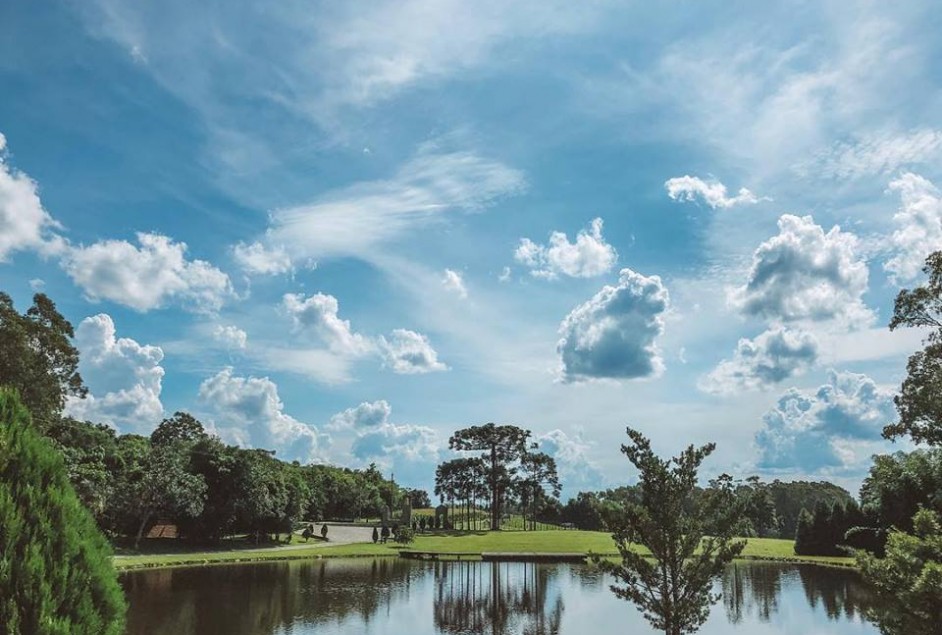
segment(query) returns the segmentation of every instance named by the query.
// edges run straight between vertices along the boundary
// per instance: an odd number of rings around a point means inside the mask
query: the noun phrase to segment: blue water
[[[346,559],[189,568],[133,572],[122,577],[130,602],[128,634],[156,635],[213,634],[238,635],[314,635],[354,634],[427,635],[445,633],[612,635],[655,633],[634,606],[612,595],[605,575],[583,565],[459,562],[426,563],[395,559]],[[743,563],[730,566],[716,590],[724,594],[700,632],[706,635],[733,633],[781,635],[874,634],[880,632],[862,616],[870,597],[855,571],[842,569],[762,563]]]

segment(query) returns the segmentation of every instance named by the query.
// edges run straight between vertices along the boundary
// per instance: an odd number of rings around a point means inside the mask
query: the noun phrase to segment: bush
[[[69,483],[62,457],[34,430],[29,414],[14,392],[0,388],[0,632],[12,635],[119,635],[123,632],[126,604],[112,564],[110,548]]]
[[[413,542],[415,537],[415,532],[409,527],[403,526],[398,529],[394,536],[395,543],[403,544],[409,544]]]

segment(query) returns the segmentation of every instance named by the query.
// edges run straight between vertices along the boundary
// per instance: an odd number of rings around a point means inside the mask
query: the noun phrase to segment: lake
[[[126,572],[121,578],[129,599],[128,634],[145,635],[223,634],[228,635],[388,634],[428,635],[446,633],[613,635],[654,633],[634,606],[611,595],[606,575],[583,565],[461,562],[421,562],[390,559],[335,559]],[[844,569],[764,563],[740,563],[730,566],[718,588],[723,594],[701,634],[740,633],[777,635],[874,634],[880,632],[861,615],[868,601],[867,590],[856,572]]]

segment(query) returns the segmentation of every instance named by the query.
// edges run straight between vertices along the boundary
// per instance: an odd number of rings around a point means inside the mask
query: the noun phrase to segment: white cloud
[[[502,270],[498,277],[499,282],[506,282],[510,280],[511,276],[511,269],[505,265]]]
[[[458,210],[472,211],[485,208],[499,198],[522,191],[525,182],[521,173],[502,164],[466,151],[444,151],[435,144],[425,144],[413,158],[400,168],[391,179],[361,183],[326,194],[309,205],[274,211],[265,241],[284,246],[293,259],[352,256],[369,259],[375,247],[399,238],[410,230],[431,222],[445,213]]]
[[[571,435],[559,429],[555,429],[534,438],[539,444],[539,450],[553,457],[556,461],[559,475],[564,488],[563,498],[573,497],[580,491],[592,491],[600,489],[604,486],[604,479],[602,473],[593,463],[588,454],[592,444],[584,439],[582,430],[578,429]]]
[[[396,374],[420,374],[448,370],[447,366],[438,360],[438,355],[426,336],[406,329],[394,329],[388,339],[380,336],[380,349],[386,366],[392,369]]]
[[[562,363],[562,381],[575,382],[594,379],[627,379],[657,376],[663,369],[663,362],[655,341],[664,329],[663,315],[669,306],[669,295],[658,276],[647,277],[628,269],[622,269],[617,285],[607,285],[588,301],[574,309],[563,321],[559,330],[562,337],[556,347]]]
[[[86,399],[68,398],[65,413],[80,420],[109,423],[121,431],[148,434],[156,427],[163,415],[163,407],[160,399],[164,369],[160,366],[164,355],[160,346],[142,345],[130,338],[117,338],[113,319],[105,313],[83,319],[76,329],[75,344],[80,352],[80,371],[89,389]]]
[[[377,463],[383,470],[394,474],[396,480],[399,484],[426,486],[430,484],[434,476],[435,467],[440,461],[443,444],[435,430],[426,426],[407,424],[398,425],[387,422],[370,429],[357,437],[350,448],[352,456],[364,462]]]
[[[702,178],[686,175],[682,177],[675,177],[668,180],[664,184],[670,198],[677,201],[695,201],[700,199],[713,209],[726,209],[739,205],[751,205],[767,199],[760,199],[748,189],[742,187],[736,196],[728,196],[726,186],[717,180],[704,181]]]
[[[245,331],[233,325],[217,325],[213,331],[213,335],[214,339],[230,348],[239,349],[245,349],[247,344],[247,335]]]
[[[203,381],[199,389],[199,401],[207,408],[214,431],[225,440],[242,446],[276,450],[280,458],[305,462],[318,461],[323,458],[325,449],[330,445],[330,437],[319,432],[315,426],[305,424],[284,412],[284,405],[279,397],[277,385],[268,378],[234,376],[232,368],[225,368],[214,376]]]
[[[70,248],[63,258],[62,267],[91,301],[107,300],[144,312],[165,306],[172,301],[179,301],[184,307],[198,311],[214,311],[219,309],[225,300],[233,295],[233,288],[227,275],[207,262],[200,260],[186,260],[187,245],[159,234],[137,233],[137,246],[123,240],[105,240],[88,246]]]
[[[353,331],[349,321],[341,319],[338,314],[339,304],[334,296],[318,293],[306,298],[303,294],[284,294],[283,299],[283,306],[292,319],[297,329],[301,331],[312,331],[334,352],[351,356],[362,356],[374,350],[374,344],[366,337]]]
[[[441,282],[444,288],[448,291],[454,293],[463,299],[468,298],[468,292],[461,274],[451,269],[445,269],[444,275]]]
[[[885,263],[884,267],[894,281],[899,284],[914,281],[922,275],[921,270],[927,256],[931,253],[942,248],[942,194],[930,181],[916,174],[906,173],[890,183],[889,189],[900,194],[901,206],[894,216],[894,221],[898,228],[887,241],[895,255]]]
[[[836,226],[826,233],[810,216],[801,217],[785,214],[778,221],[779,233],[760,245],[755,252],[747,284],[730,292],[729,301],[744,314],[786,321],[810,320],[815,321],[836,320],[847,325],[860,326],[872,322],[873,314],[863,303],[862,296],[867,290],[869,273],[866,262],[857,252],[859,241],[853,233],[843,232]]]
[[[822,151],[816,153],[810,161],[798,164],[795,169],[801,176],[819,176],[835,179],[852,179],[891,174],[904,166],[929,162],[938,157],[942,146],[942,130],[919,129],[904,133],[886,130],[868,133],[849,141],[839,141]]]
[[[36,251],[43,255],[55,254],[63,248],[65,242],[54,232],[62,227],[43,207],[38,192],[38,184],[27,175],[11,167],[7,162],[5,136],[0,132],[0,262],[8,261],[14,252],[27,250]]]
[[[284,247],[279,245],[269,246],[257,241],[250,244],[239,243],[232,248],[234,258],[244,271],[251,274],[262,275],[274,275],[292,272],[292,260]]]
[[[816,362],[819,354],[818,340],[810,333],[778,326],[765,331],[754,339],[740,338],[732,359],[724,360],[706,377],[699,384],[700,388],[708,392],[727,394],[735,394],[743,390],[753,390],[766,388],[804,372]]]
[[[847,372],[836,372],[832,370],[828,374],[828,382],[814,391],[803,391],[793,388],[783,394],[774,407],[763,416],[763,429],[758,432],[755,440],[759,453],[757,465],[760,469],[812,473],[823,469],[842,470],[860,468],[859,463],[868,458],[873,445],[880,440],[883,427],[896,419],[891,391],[881,389],[869,376]]]
[[[355,407],[349,408],[332,416],[327,427],[333,430],[344,430],[372,428],[386,424],[391,413],[391,406],[385,399],[371,402],[363,402]]]
[[[570,243],[565,233],[556,231],[551,234],[548,245],[537,244],[527,238],[522,238],[514,254],[515,260],[530,268],[532,275],[553,280],[561,274],[573,277],[592,277],[604,274],[611,270],[617,259],[617,253],[613,247],[605,241],[602,235],[603,220],[596,217],[590,224],[589,229],[580,230],[574,243]]]

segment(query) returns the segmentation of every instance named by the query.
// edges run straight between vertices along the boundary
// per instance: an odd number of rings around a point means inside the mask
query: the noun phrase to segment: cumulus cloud
[[[11,167],[7,161],[5,136],[0,132],[0,262],[8,261],[14,252],[30,250],[46,255],[57,253],[64,247],[64,242],[54,231],[62,228],[43,207],[39,196],[37,183],[26,174]]]
[[[445,269],[444,275],[441,282],[444,288],[448,291],[454,293],[463,299],[468,297],[468,292],[461,274],[451,269]]]
[[[922,275],[921,270],[927,256],[934,251],[942,248],[942,194],[929,180],[912,173],[906,173],[889,183],[889,190],[899,193],[902,205],[893,218],[898,228],[889,239],[889,245],[895,255],[884,264],[884,268],[890,275],[894,282],[902,284],[916,280]]]
[[[250,274],[261,275],[276,275],[291,272],[293,268],[291,259],[285,248],[279,245],[269,246],[257,241],[250,244],[239,243],[232,248],[234,258],[244,271]]]
[[[664,185],[670,198],[677,201],[693,202],[701,200],[713,209],[727,209],[739,205],[751,205],[767,199],[761,199],[749,190],[742,187],[735,196],[730,197],[724,184],[716,180],[706,181],[698,177],[686,175],[667,180]]]
[[[381,352],[385,365],[398,374],[420,374],[448,370],[447,366],[438,360],[438,355],[426,336],[410,330],[402,329],[394,329],[388,339],[382,336],[379,339]]]
[[[281,459],[309,462],[321,460],[326,449],[330,444],[330,437],[319,432],[315,426],[305,424],[284,412],[284,405],[279,397],[277,385],[267,377],[241,377],[234,375],[232,368],[225,368],[214,376],[203,381],[199,389],[199,400],[206,408],[214,430],[221,438],[244,447],[275,449]]]
[[[669,295],[658,276],[647,277],[628,269],[622,269],[617,285],[607,285],[588,301],[574,309],[562,322],[557,350],[562,363],[561,379],[565,382],[576,382],[594,379],[628,379],[655,376],[663,370],[663,362],[655,341],[664,329],[663,315],[669,306]]]
[[[386,424],[391,413],[391,406],[385,399],[371,402],[362,402],[358,406],[347,409],[332,416],[327,427],[334,430],[344,430],[372,428]]]
[[[339,317],[339,302],[334,296],[318,293],[309,297],[299,294],[284,294],[283,299],[283,306],[293,321],[297,330],[313,332],[332,350],[338,353],[354,356],[361,356],[373,350],[373,343],[366,337],[352,330],[350,322]]]
[[[423,461],[433,461],[437,459],[440,446],[436,432],[431,427],[407,424],[398,425],[387,422],[362,434],[357,438],[352,447],[352,454],[359,459],[381,458],[393,455],[412,460]]]
[[[569,434],[559,429],[555,429],[534,438],[539,444],[539,450],[555,458],[560,478],[569,495],[573,496],[579,491],[600,489],[604,484],[604,479],[600,470],[594,466],[588,455],[591,445],[583,436],[582,431],[577,429],[573,434]]]
[[[724,360],[699,384],[702,390],[714,393],[729,394],[741,391],[766,388],[804,372],[816,362],[819,354],[819,343],[811,333],[777,326],[766,331],[753,339],[740,338],[732,359]]]
[[[68,397],[65,413],[77,419],[111,424],[121,431],[149,434],[163,416],[163,407],[160,399],[164,369],[160,366],[164,355],[160,346],[142,345],[130,338],[118,338],[113,320],[109,315],[103,313],[83,319],[75,331],[75,344],[80,352],[80,371],[89,389],[89,395],[84,399]]]
[[[577,234],[575,242],[569,242],[566,233],[556,231],[551,234],[548,245],[537,244],[528,238],[522,238],[514,254],[515,260],[529,268],[534,276],[550,279],[556,278],[560,275],[585,278],[601,275],[611,270],[617,259],[617,252],[602,236],[603,220],[595,217],[588,229],[583,229]]]
[[[87,246],[70,248],[62,261],[63,268],[91,301],[108,300],[144,313],[178,300],[184,307],[198,311],[214,311],[219,309],[227,298],[234,294],[228,276],[207,262],[200,260],[187,260],[186,255],[187,245],[160,234],[137,233],[137,246],[123,240],[106,240]]]
[[[861,300],[868,287],[868,270],[866,262],[857,252],[858,240],[854,234],[841,231],[837,225],[827,233],[809,216],[801,217],[785,214],[778,221],[779,233],[761,244],[755,252],[746,284],[732,291],[729,296],[730,303],[743,313],[787,322],[802,320],[820,321],[837,320],[848,325],[859,326],[873,321],[873,314]]]
[[[329,352],[335,356],[349,360],[371,356],[379,356],[383,361],[384,366],[399,374],[419,374],[447,370],[447,366],[438,360],[438,355],[427,336],[407,329],[394,329],[389,336],[370,337],[355,331],[348,320],[339,318],[339,303],[334,296],[318,293],[309,297],[299,294],[286,294],[283,298],[283,307],[293,321],[297,332],[311,332],[327,347]]]
[[[796,171],[803,176],[821,176],[834,179],[854,179],[894,173],[903,166],[927,162],[937,158],[942,150],[942,130],[918,129],[907,132],[885,131],[872,132],[851,140],[836,142],[831,146],[815,154],[811,160],[796,165]]]
[[[762,429],[757,433],[755,441],[759,454],[757,465],[760,469],[777,470],[796,470],[809,473],[824,469],[840,470],[852,468],[870,454],[860,450],[881,439],[882,427],[894,420],[895,413],[891,391],[882,390],[869,376],[848,372],[838,372],[831,370],[828,374],[828,382],[816,390],[804,391],[793,388],[784,393],[773,408],[764,415]]]
[[[215,340],[230,348],[239,349],[245,349],[247,344],[247,335],[245,331],[233,325],[217,325],[213,331],[213,336]]]

